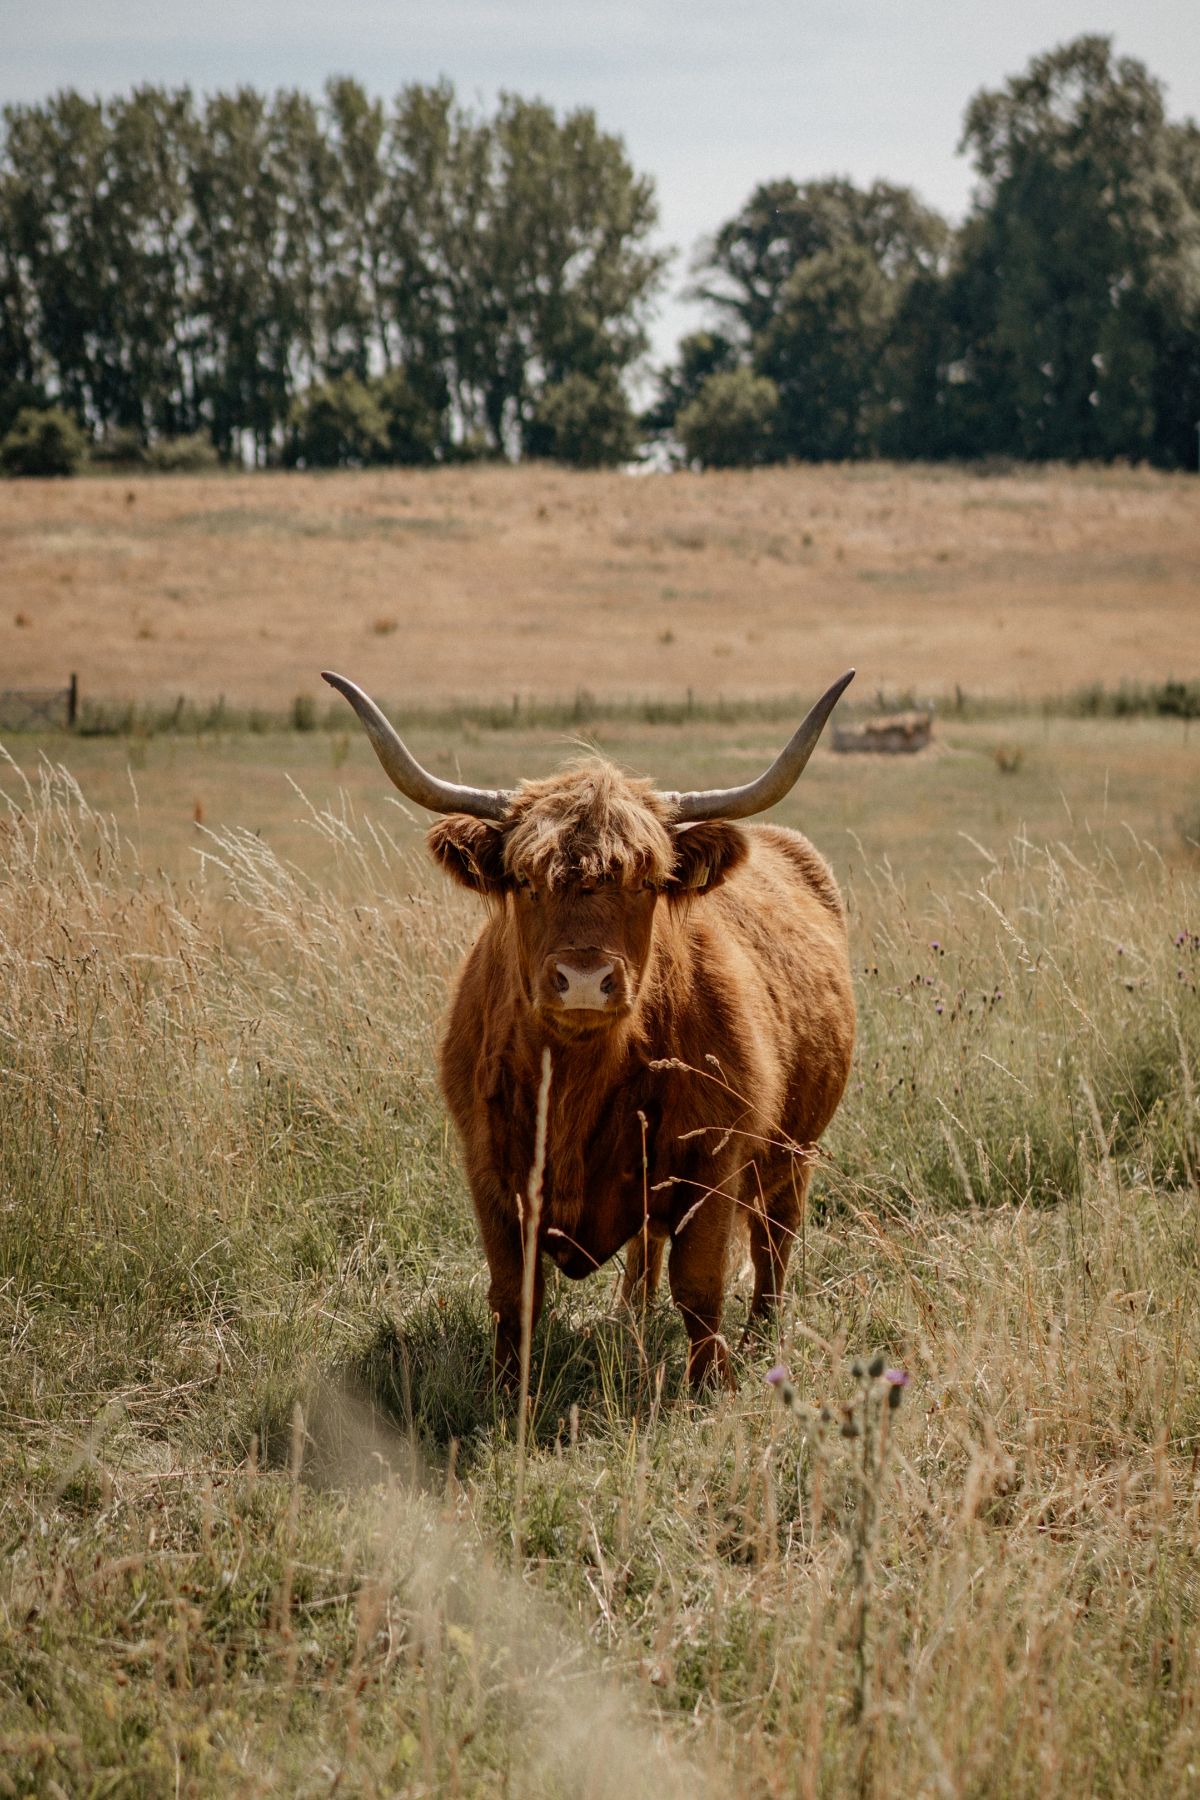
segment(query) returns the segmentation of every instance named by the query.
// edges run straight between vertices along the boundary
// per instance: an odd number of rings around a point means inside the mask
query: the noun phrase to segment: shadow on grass
[[[345,1485],[393,1474],[420,1482],[444,1472],[451,1453],[460,1471],[515,1434],[516,1396],[492,1379],[492,1322],[475,1294],[461,1293],[424,1298],[401,1316],[382,1317],[358,1350],[318,1384],[279,1398],[260,1415],[257,1434],[265,1463],[285,1467],[297,1455],[295,1409],[298,1401],[303,1418],[302,1465],[306,1479],[318,1485]],[[657,1397],[666,1404],[686,1394],[686,1338],[675,1308],[662,1299],[641,1319],[620,1308],[604,1314],[560,1291],[535,1333],[531,1352],[529,1445],[544,1446],[609,1429],[615,1423],[646,1415]]]

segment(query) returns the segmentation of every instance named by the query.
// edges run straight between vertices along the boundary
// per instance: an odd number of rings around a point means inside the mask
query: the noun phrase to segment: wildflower
[[[784,1364],[776,1364],[766,1374],[765,1379],[771,1386],[778,1386],[788,1379],[788,1370]]]

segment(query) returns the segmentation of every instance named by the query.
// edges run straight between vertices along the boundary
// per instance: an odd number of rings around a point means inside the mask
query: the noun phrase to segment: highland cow
[[[669,1286],[688,1332],[691,1383],[733,1382],[720,1322],[731,1246],[739,1221],[746,1225],[755,1278],[748,1330],[770,1325],[806,1200],[815,1146],[836,1110],[848,1078],[856,1021],[843,905],[828,865],[802,834],[776,825],[737,823],[777,803],[797,780],[853,671],[828,690],[766,774],[740,788],[666,793],[602,760],[590,760],[506,792],[443,782],[422,769],[368,695],[337,674],[325,676],[354,706],[388,775],[407,797],[443,815],[427,834],[431,855],[451,877],[484,899],[487,917],[458,977],[439,1059],[442,1089],[459,1133],[489,1272],[498,1370],[510,1374],[519,1366],[524,1307],[537,1322],[546,1256],[571,1278],[582,1278],[626,1250],[623,1292],[640,1303],[654,1293],[667,1245]],[[539,1088],[547,1049],[551,1067],[541,1155],[537,1149]],[[527,1193],[536,1160],[540,1177],[536,1220],[530,1221]],[[532,1249],[532,1307],[524,1274]]]

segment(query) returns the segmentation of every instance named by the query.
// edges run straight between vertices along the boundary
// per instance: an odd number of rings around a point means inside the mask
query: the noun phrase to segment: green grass
[[[406,728],[459,733],[466,727],[492,732],[579,729],[597,724],[623,726],[695,726],[799,721],[813,698],[791,694],[751,700],[741,696],[698,699],[690,689],[678,698],[601,699],[582,688],[567,698],[514,694],[510,700],[483,703],[459,702],[401,709]],[[346,713],[341,702],[319,707],[310,695],[300,695],[283,711],[226,707],[223,697],[207,705],[183,698],[167,706],[84,698],[78,725],[79,735],[144,738],[165,733],[307,730],[343,731]],[[1200,718],[1200,682],[1174,679],[1157,684],[1122,683],[1113,689],[1094,684],[1020,708],[1021,715],[1036,714],[1044,718]],[[932,688],[919,695],[913,691],[853,695],[842,705],[845,718],[931,705],[954,721],[1001,719],[1014,713],[1013,703],[956,691],[947,697]],[[929,582],[928,570],[915,573],[864,570],[861,579]],[[439,522],[416,519],[396,521],[407,529],[433,528]],[[676,598],[675,589],[663,589],[663,598]]]
[[[685,1337],[666,1303],[637,1326],[616,1308],[613,1270],[579,1286],[554,1279],[536,1340],[527,1445],[490,1380],[486,1275],[432,1071],[437,1019],[475,914],[424,865],[414,833],[377,788],[370,813],[316,801],[279,856],[271,830],[186,828],[202,856],[160,858],[154,809],[196,773],[185,746],[151,742],[124,834],[61,771],[7,772],[0,855],[0,1791],[21,1794],[1111,1794],[1188,1792],[1200,1757],[1197,1558],[1200,964],[1196,869],[1165,823],[1157,846],[1097,806],[1094,831],[958,836],[981,792],[1046,794],[1112,730],[1135,734],[1116,764],[1142,828],[1160,816],[1153,771],[1181,750],[1170,721],[1065,722],[1044,775],[1035,719],[1004,723],[1029,752],[1017,774],[1000,775],[981,737],[923,764],[816,768],[803,813],[825,849],[840,815],[861,834],[849,879],[861,1032],[853,1086],[827,1139],[778,1351],[738,1360],[740,1393],[694,1406],[684,1391]],[[852,1359],[878,1351],[911,1375],[885,1448],[864,1419]],[[623,739],[625,752],[669,746],[690,777],[759,740],[724,734]],[[246,811],[263,740],[213,742]],[[762,1375],[778,1353],[805,1408],[829,1405],[829,1428],[785,1409]],[[333,794],[348,773],[302,733],[287,744]],[[479,739],[477,780],[507,748]],[[97,759],[88,772],[117,792],[122,771]],[[727,1318],[735,1338],[748,1298],[737,1282]]]
[[[943,895],[972,884],[988,865],[971,840],[1002,859],[1018,836],[1040,844],[1066,839],[1131,868],[1149,847],[1173,863],[1195,856],[1200,837],[1195,796],[1200,786],[1200,734],[1190,719],[1164,716],[1071,717],[1029,708],[980,718],[939,718],[932,750],[913,756],[836,756],[822,748],[776,816],[807,831],[832,861],[840,879],[867,884],[889,863],[915,895],[926,886]],[[314,829],[312,810],[382,818],[398,843],[413,848],[419,868],[421,823],[397,803],[352,713],[340,702],[343,730],[258,733],[233,730],[74,739],[60,733],[12,737],[7,747],[28,775],[65,757],[96,807],[111,815],[148,864],[182,879],[196,872],[207,829],[245,828],[262,835],[278,855],[322,880],[338,878],[327,835]],[[742,718],[683,721],[597,720],[588,725],[507,724],[502,730],[455,720],[402,722],[415,753],[439,775],[496,786],[549,772],[589,743],[630,769],[673,787],[706,787],[743,779],[771,761],[798,712],[777,720],[748,713]]]

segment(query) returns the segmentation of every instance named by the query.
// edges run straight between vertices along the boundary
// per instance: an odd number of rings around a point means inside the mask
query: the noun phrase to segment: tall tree
[[[22,246],[28,232],[22,216],[26,200],[24,183],[0,160],[0,437],[5,433],[22,408],[37,404],[43,396],[44,355],[40,343],[40,323],[37,312],[37,294]]]
[[[109,255],[116,278],[111,302],[114,345],[114,394],[108,407],[95,400],[96,423],[170,435],[196,431],[201,423],[195,352],[195,272],[192,243],[194,220],[187,176],[196,153],[198,125],[190,92],[143,87],[111,103],[108,112]]]
[[[893,426],[892,400],[898,351],[896,323],[906,318],[905,299],[915,283],[936,281],[950,234],[946,223],[908,190],[880,181],[863,190],[843,178],[799,184],[788,179],[762,184],[705,249],[693,291],[719,316],[725,331],[709,340],[723,367],[729,366],[729,346],[739,346],[742,359],[773,384],[778,403],[772,415],[774,455],[823,459],[875,454]],[[684,358],[678,368],[659,378],[663,405],[690,385]],[[705,344],[692,340],[686,354],[694,364]],[[757,457],[763,454],[761,431],[754,439]]]
[[[593,113],[584,108],[559,120],[548,106],[507,95],[493,121],[460,123],[461,152],[457,160],[455,262],[460,284],[456,313],[459,371],[475,389],[488,434],[497,449],[518,448],[531,428],[540,392],[574,373],[594,380],[622,373],[646,347],[645,314],[668,259],[647,242],[657,220],[652,184],[633,173],[620,140],[600,130]]]
[[[861,245],[848,242],[832,250],[820,251],[799,263],[782,289],[775,317],[754,342],[754,366],[773,381],[779,394],[778,441],[784,453],[815,460],[843,460],[877,453],[887,409],[886,355],[897,304],[897,283],[889,281],[879,262]]]
[[[257,460],[264,461],[280,446],[294,390],[314,366],[314,312],[323,274],[315,255],[315,194],[320,192],[321,146],[312,102],[297,94],[280,94],[273,104],[250,88],[209,98],[190,178],[195,209],[196,303],[204,349],[204,407],[217,445],[229,455],[243,432],[251,437]]]
[[[365,381],[376,359],[385,366],[389,360],[385,289],[393,251],[389,242],[387,212],[388,182],[384,153],[387,124],[383,103],[370,99],[358,81],[340,77],[326,84],[326,169],[322,262],[323,266],[321,367],[332,378],[348,372]]]
[[[25,321],[35,317],[41,363],[67,406],[81,415],[108,417],[119,403],[119,344],[113,329],[117,298],[111,235],[112,210],[108,177],[109,133],[101,104],[66,91],[40,107],[13,107],[6,110],[5,183],[13,235],[6,257],[17,272],[13,291],[26,297]]]
[[[702,253],[692,292],[738,329],[745,343],[753,342],[777,317],[787,285],[798,267],[814,257],[853,248],[864,250],[887,281],[902,283],[921,272],[936,268],[951,234],[944,220],[921,202],[912,190],[880,181],[863,190],[843,177],[800,183],[784,178],[759,185],[736,216],[725,223]]]
[[[1172,363],[1196,332],[1200,226],[1185,139],[1167,122],[1162,86],[1136,59],[1115,57],[1110,39],[1091,34],[1041,55],[1000,89],[978,93],[966,111],[962,144],[972,154],[981,183],[953,281],[967,393],[962,401],[987,419],[991,446],[1038,458],[1178,457],[1162,413],[1160,366],[1167,344],[1176,343]]]

